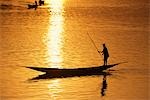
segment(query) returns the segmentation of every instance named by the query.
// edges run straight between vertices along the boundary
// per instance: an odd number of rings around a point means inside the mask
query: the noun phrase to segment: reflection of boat
[[[88,74],[79,73],[77,74],[76,74],[72,75],[74,74],[70,75],[67,74],[63,76],[57,75],[59,76],[49,74],[45,74],[39,75],[35,77],[34,77],[31,79],[29,80],[33,80],[46,79],[59,78],[75,77],[78,76],[76,77],[85,76],[91,76],[92,74]],[[105,75],[103,74],[111,75],[111,73],[107,72],[100,72],[96,74],[94,74],[92,75]]]
[[[48,68],[34,67],[26,67],[37,71],[45,72],[47,74],[44,74],[44,78],[46,75],[46,77],[53,78],[70,77],[76,76],[80,76],[95,75],[99,75],[103,73],[103,70],[105,70],[109,68],[113,67],[121,63],[115,63],[117,64],[113,64],[105,66],[90,67],[88,68],[76,68],[72,69],[62,68]]]

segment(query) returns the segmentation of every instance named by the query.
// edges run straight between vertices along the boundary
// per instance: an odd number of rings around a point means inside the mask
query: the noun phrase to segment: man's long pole
[[[88,36],[96,49],[99,54],[101,53],[99,51],[93,40],[87,32]]]

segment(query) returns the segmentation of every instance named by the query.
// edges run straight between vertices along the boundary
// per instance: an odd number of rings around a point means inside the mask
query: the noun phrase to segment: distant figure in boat
[[[36,10],[38,6],[37,3],[37,1],[35,0],[35,4],[30,5],[32,4],[28,4],[28,9],[30,9],[34,8]]]
[[[35,0],[35,5],[38,6],[37,3],[37,1]]]
[[[107,62],[109,55],[107,47],[106,48],[105,44],[103,44],[103,51],[101,52],[104,57],[104,66],[107,66]]]
[[[44,1],[40,0],[39,1],[39,6],[44,5]]]

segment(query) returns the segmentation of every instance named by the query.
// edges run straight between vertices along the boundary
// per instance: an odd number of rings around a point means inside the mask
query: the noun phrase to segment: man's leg
[[[105,64],[107,67],[107,60],[106,58]]]
[[[106,64],[106,58],[104,58],[104,67]]]
[[[104,62],[103,66],[105,66],[105,59],[104,57]]]

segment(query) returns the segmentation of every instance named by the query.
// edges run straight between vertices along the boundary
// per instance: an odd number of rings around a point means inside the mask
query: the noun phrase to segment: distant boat
[[[28,9],[34,8],[36,10],[38,6],[37,1],[35,1],[35,4],[28,4]]]
[[[105,66],[100,66],[85,68],[72,68],[74,69],[68,68],[49,68],[35,67],[26,67],[37,71],[45,72],[45,73],[44,77],[55,78],[67,77],[80,76],[94,75],[98,75],[103,74],[101,73],[105,70],[113,67],[120,64],[121,63],[115,63],[117,64],[113,64]]]
[[[38,6],[39,5],[33,4],[28,4],[28,9],[35,9],[36,10]]]

